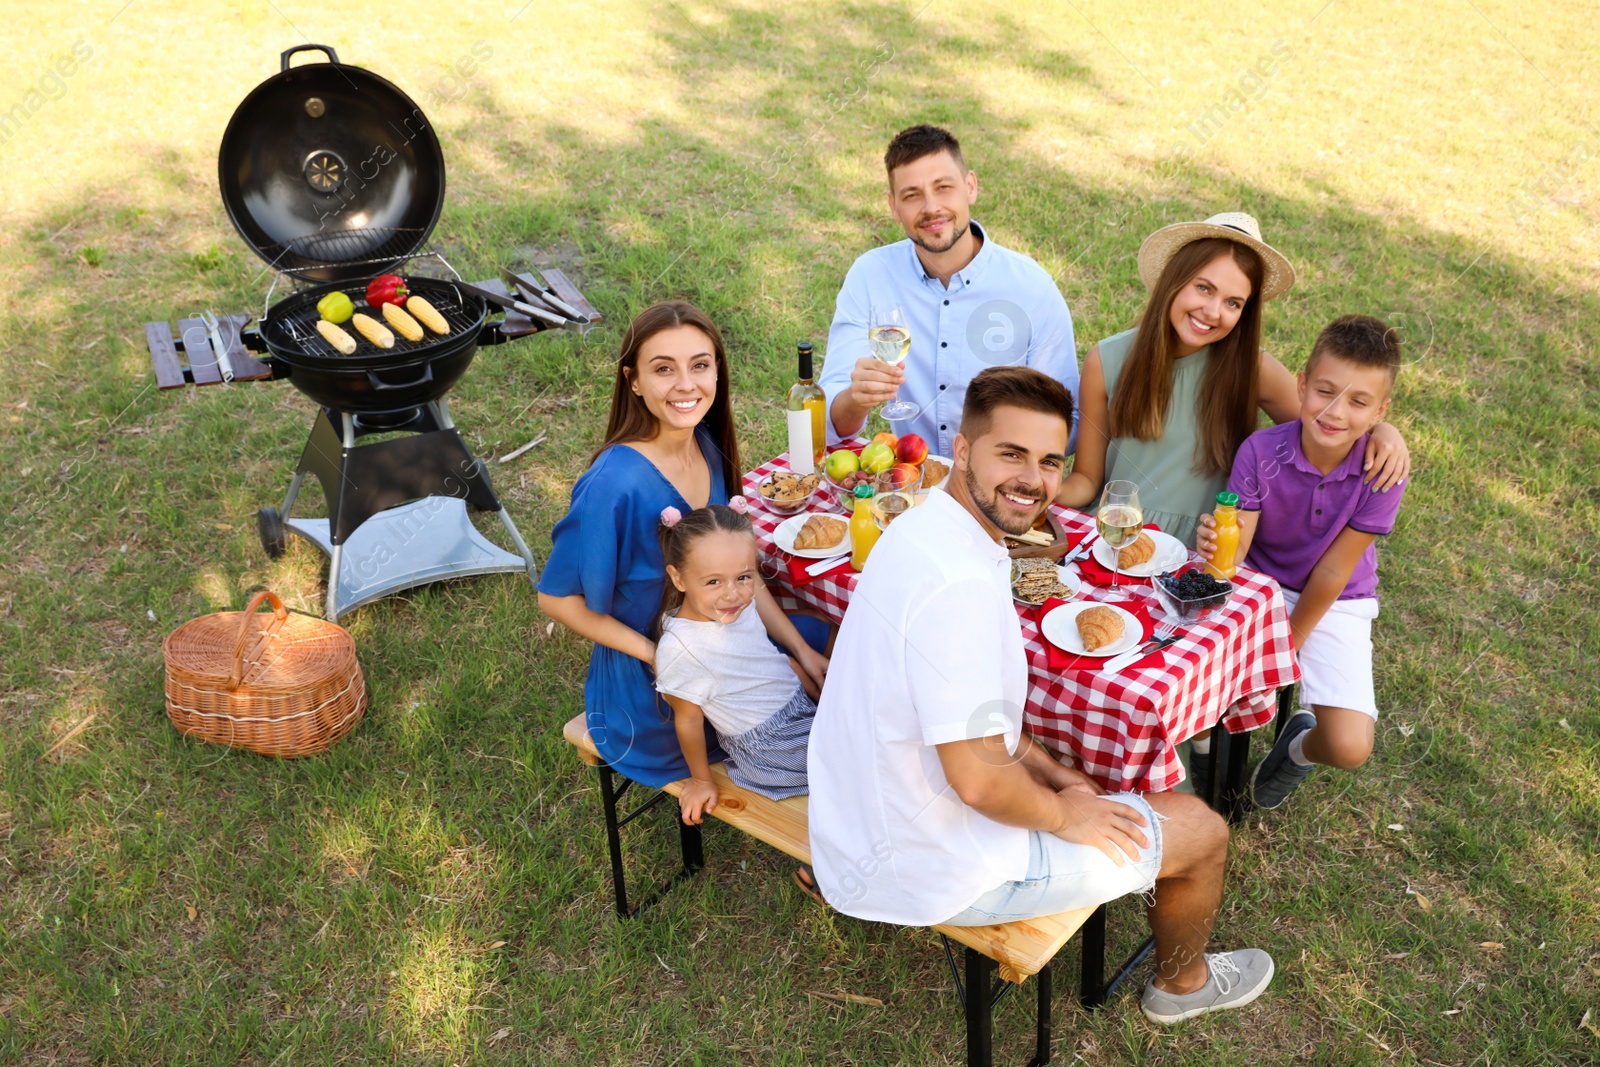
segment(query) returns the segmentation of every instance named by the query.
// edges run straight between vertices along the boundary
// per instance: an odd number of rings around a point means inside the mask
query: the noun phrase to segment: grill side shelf
[[[146,340],[158,388],[164,390],[178,388],[188,384],[205,385],[221,384],[222,380],[203,321],[185,317],[179,321],[176,336],[169,321],[144,323]],[[269,379],[273,376],[271,368],[247,351],[241,341],[241,331],[253,317],[245,312],[218,317],[220,331],[227,345],[236,381]]]

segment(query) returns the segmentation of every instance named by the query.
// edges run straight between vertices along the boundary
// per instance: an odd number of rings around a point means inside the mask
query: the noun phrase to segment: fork
[[[1107,661],[1104,670],[1111,673],[1117,672],[1151,652],[1175,643],[1183,635],[1172,621],[1162,621],[1156,628],[1150,641],[1135,649],[1118,655]]]

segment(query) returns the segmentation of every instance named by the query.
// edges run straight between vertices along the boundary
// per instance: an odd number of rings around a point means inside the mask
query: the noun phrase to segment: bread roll
[[[1150,560],[1155,554],[1155,543],[1146,531],[1141,530],[1135,541],[1121,548],[1118,552],[1118,565],[1120,569],[1127,570]]]
[[[1101,605],[1097,605],[1086,609],[1078,614],[1075,621],[1085,650],[1091,652],[1114,643],[1122,637],[1124,630],[1123,616],[1111,608]]]
[[[813,515],[808,518],[796,535],[794,545],[795,549],[815,549],[830,548],[842,542],[848,527],[844,520],[835,517],[823,515]]]

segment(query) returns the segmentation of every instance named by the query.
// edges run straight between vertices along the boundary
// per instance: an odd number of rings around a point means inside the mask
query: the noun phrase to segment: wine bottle
[[[802,475],[813,473],[817,462],[825,450],[825,394],[813,379],[813,347],[808,341],[797,344],[798,378],[788,391],[786,416],[788,445],[788,461],[791,470]]]

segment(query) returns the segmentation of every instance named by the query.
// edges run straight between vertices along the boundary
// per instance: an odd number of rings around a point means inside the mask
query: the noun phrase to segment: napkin
[[[1090,552],[1077,562],[1082,577],[1091,584],[1099,586],[1109,586],[1113,584],[1113,572],[1098,561],[1092,548]],[[1152,579],[1120,574],[1116,576],[1116,583],[1119,587],[1151,583]],[[1068,536],[1068,543],[1074,549],[1088,534]],[[1160,531],[1160,527],[1153,522],[1144,525],[1144,529]]]
[[[820,561],[813,559],[789,555],[787,562],[788,572],[791,586],[796,587],[802,586],[829,576],[846,573],[852,570],[850,558],[846,558],[837,566],[817,575],[807,573],[806,568]]]
[[[1059,598],[1050,598],[1038,609],[1036,616],[1046,650],[1048,667],[1053,671],[1084,670],[1101,670],[1110,657],[1076,655],[1059,648],[1043,635],[1043,619],[1053,609],[1068,602]],[[1155,627],[1143,597],[1132,601],[1120,602],[1115,605],[1131,613],[1143,625],[1144,641],[1148,641]]]

